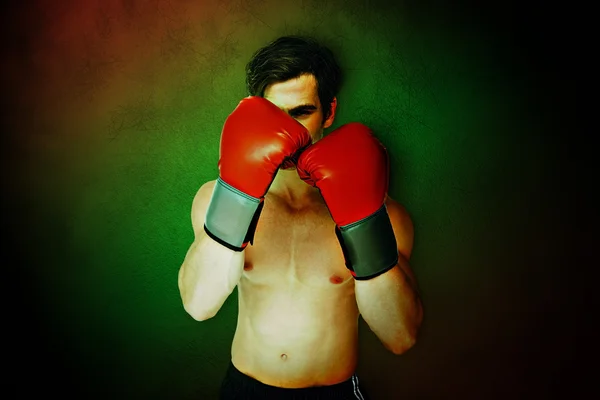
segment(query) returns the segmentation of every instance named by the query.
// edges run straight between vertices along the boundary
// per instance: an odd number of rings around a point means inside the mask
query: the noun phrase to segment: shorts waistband
[[[269,385],[261,382],[245,374],[237,369],[234,364],[230,361],[226,376],[222,386],[222,399],[237,398],[251,399],[255,398],[268,399],[320,399],[343,400],[353,399],[362,400],[368,400],[359,385],[358,377],[355,373],[347,380],[333,385],[302,388],[283,388]],[[236,392],[242,397],[228,397],[226,393]]]

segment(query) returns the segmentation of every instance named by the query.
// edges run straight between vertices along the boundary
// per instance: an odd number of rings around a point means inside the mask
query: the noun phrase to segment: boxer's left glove
[[[386,149],[373,135],[368,127],[359,123],[349,123],[335,130],[308,148],[300,155],[297,166],[299,176],[307,183],[318,188],[336,225],[336,233],[344,255],[347,267],[356,280],[365,280],[373,278],[389,270],[397,264],[399,255],[396,241],[390,219],[385,204],[388,189],[389,163]]]
[[[312,142],[310,134],[305,127],[268,100],[260,97],[248,97],[243,99],[228,117],[223,126],[220,141],[219,175],[207,210],[204,228],[209,236],[226,247],[236,251],[242,251],[253,239],[256,226],[262,209],[264,197],[278,170],[282,165],[297,157],[298,153]]]

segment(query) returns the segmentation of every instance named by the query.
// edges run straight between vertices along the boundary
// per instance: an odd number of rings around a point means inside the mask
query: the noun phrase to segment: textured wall
[[[392,159],[391,194],[409,209],[417,229],[412,264],[422,289],[426,315],[419,345],[400,358],[387,353],[369,330],[362,324],[360,376],[374,399],[513,399],[556,394],[581,345],[573,307],[564,298],[580,300],[558,268],[570,253],[571,215],[560,211],[575,191],[573,181],[556,181],[557,172],[577,170],[562,151],[570,135],[552,136],[570,90],[545,63],[543,41],[557,39],[548,32],[522,36],[526,11],[504,3],[485,10],[461,3],[403,1],[391,6],[382,1],[121,0],[37,1],[11,8],[5,15],[3,78],[5,119],[4,161],[7,225],[13,238],[15,286],[22,289],[12,331],[22,341],[22,355],[33,362],[27,376],[50,375],[54,377],[46,392],[97,393],[116,399],[213,399],[227,364],[236,317],[235,293],[214,319],[198,324],[183,311],[177,288],[177,272],[191,240],[190,203],[200,183],[215,178],[221,123],[245,93],[243,68],[254,49],[270,40],[287,33],[311,33],[333,47],[347,73],[335,127],[355,119],[370,125],[388,148]],[[562,104],[548,99],[560,90]]]

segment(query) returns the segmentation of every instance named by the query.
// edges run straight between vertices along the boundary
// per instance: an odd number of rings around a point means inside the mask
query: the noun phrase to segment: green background
[[[6,303],[9,341],[19,363],[12,372],[31,381],[24,391],[125,399],[214,399],[229,360],[237,308],[235,291],[214,319],[197,323],[183,311],[177,287],[177,271],[193,238],[190,220],[191,199],[202,182],[216,178],[219,136],[224,119],[244,95],[244,66],[255,49],[282,34],[309,33],[333,48],[347,74],[333,128],[354,120],[369,124],[388,149],[392,164],[390,194],[409,209],[415,224],[415,247],[411,262],[422,291],[426,317],[417,346],[401,357],[389,354],[361,321],[359,376],[373,399],[487,399],[548,398],[579,390],[586,374],[576,373],[590,333],[579,317],[587,295],[582,289],[577,234],[591,232],[578,184],[588,165],[570,117],[576,94],[570,75],[557,64],[569,54],[566,35],[553,30],[556,12],[504,3],[484,8],[467,2],[400,1],[391,6],[382,1],[278,1],[92,0],[79,1],[34,1],[5,11],[2,70],[6,134],[3,138],[4,221],[8,232],[5,287],[11,290]],[[42,386],[35,383],[43,376],[51,379]]]

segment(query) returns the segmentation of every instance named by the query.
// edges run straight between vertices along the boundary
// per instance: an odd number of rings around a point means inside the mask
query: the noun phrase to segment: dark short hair
[[[270,84],[287,81],[305,74],[312,74],[316,78],[318,94],[324,112],[324,120],[329,116],[333,100],[340,90],[342,75],[341,69],[330,49],[322,45],[314,38],[307,36],[292,35],[280,37],[255,52],[246,66],[246,87],[250,96],[264,96],[264,91]]]

